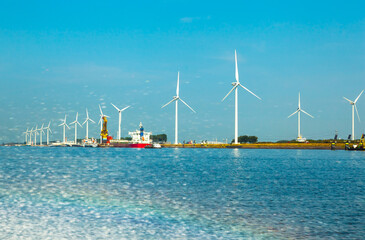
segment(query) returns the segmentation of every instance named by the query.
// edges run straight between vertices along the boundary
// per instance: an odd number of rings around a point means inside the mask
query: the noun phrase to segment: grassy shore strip
[[[253,149],[327,149],[327,150],[331,149],[331,143],[255,143],[253,144],[161,144],[162,147],[171,148],[232,148]],[[334,146],[336,150],[344,150],[346,145],[342,143],[338,143]]]

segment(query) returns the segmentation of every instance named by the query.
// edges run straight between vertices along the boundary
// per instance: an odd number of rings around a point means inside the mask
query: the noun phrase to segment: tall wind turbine
[[[74,126],[75,128],[75,144],[77,144],[77,126],[78,124],[81,128],[82,126],[78,121],[78,112],[77,112],[75,121],[71,122],[70,125],[72,124],[76,125]]]
[[[298,107],[296,111],[287,117],[289,118],[295,114],[298,113],[298,134],[297,141],[301,141],[306,140],[302,138],[300,128],[300,112],[302,112],[311,117],[314,118],[314,117],[302,109],[301,108],[300,97],[300,93],[299,91],[298,106]]]
[[[51,123],[50,121],[48,125],[45,129],[47,134],[47,145],[49,145],[49,132],[53,133],[52,132],[50,128],[50,123]]]
[[[111,118],[108,116],[103,114],[102,110],[99,104],[100,116],[100,118],[98,124],[100,123],[100,133],[101,133],[103,125],[103,118],[104,116],[108,118]],[[102,137],[100,134],[100,143],[102,143]]]
[[[114,104],[111,103],[112,106],[113,104],[113,106],[119,113],[119,120],[118,135],[118,139],[121,140],[121,124],[122,112],[130,107],[131,106],[128,106],[122,109],[117,108]]]
[[[241,84],[239,80],[238,68],[237,63],[237,54],[235,49],[235,76],[236,82],[234,82],[232,83],[233,87],[228,93],[222,100],[222,102],[228,97],[233,90],[235,90],[235,144],[238,144],[238,89],[239,85],[241,87],[256,97],[261,100],[261,98],[256,95],[248,89]]]
[[[178,102],[180,99],[182,103],[186,105],[189,109],[195,113],[196,113],[188,104],[179,97],[179,71],[178,74],[177,83],[176,96],[173,97],[173,99],[161,107],[162,108],[163,108],[171,103],[175,101],[175,144],[178,144]]]
[[[65,130],[66,126],[69,130],[70,129],[66,122],[66,119],[67,115],[65,115],[65,118],[61,124],[57,126],[63,126],[63,143],[66,143],[66,139],[65,132],[66,128]]]
[[[44,130],[44,124],[43,123],[40,129],[39,128],[40,133],[39,131],[40,139],[40,145],[43,145],[42,136],[44,133],[43,128]]]
[[[87,116],[85,122],[81,125],[84,125],[86,122],[86,139],[88,139],[88,121],[92,121],[90,122],[96,123],[91,119],[90,119],[88,114],[88,110],[86,108],[86,114]]]
[[[354,119],[354,111],[355,109],[358,117],[358,119],[360,123],[360,119],[356,105],[356,103],[364,91],[363,89],[360,94],[358,96],[354,101],[352,101],[344,97],[343,98],[349,102],[352,106],[352,134],[351,136],[352,140],[355,140]]]

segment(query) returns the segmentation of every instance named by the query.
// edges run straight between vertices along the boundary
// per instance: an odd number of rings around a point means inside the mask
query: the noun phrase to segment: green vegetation
[[[168,141],[167,140],[167,135],[165,134],[160,134],[156,135],[152,135],[152,138],[153,142],[160,142],[160,143]]]
[[[256,143],[258,141],[258,137],[256,136],[249,136],[245,135],[243,136],[239,136],[238,138],[238,142],[241,143]],[[234,141],[234,139],[233,139],[231,143],[235,142]]]

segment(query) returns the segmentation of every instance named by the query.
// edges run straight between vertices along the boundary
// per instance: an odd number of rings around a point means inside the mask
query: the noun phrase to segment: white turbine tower
[[[53,133],[52,132],[50,128],[50,123],[52,122],[49,122],[48,126],[45,128],[44,129],[46,130],[47,136],[47,145],[49,145],[49,132]]]
[[[233,87],[228,93],[222,100],[222,102],[228,97],[233,90],[235,90],[235,144],[238,144],[238,89],[239,85],[241,87],[256,97],[261,100],[261,98],[256,95],[248,89],[242,85],[239,81],[238,67],[237,64],[237,54],[235,49],[235,76],[236,82],[234,82],[232,83]]]
[[[358,119],[360,123],[360,119],[356,105],[356,103],[364,91],[363,89],[360,94],[358,96],[354,101],[352,101],[344,97],[344,99],[348,101],[352,106],[352,134],[351,136],[352,140],[355,140],[354,119],[354,111],[355,109],[358,117]]]
[[[84,125],[86,122],[86,139],[88,139],[88,121],[92,121],[90,122],[96,123],[91,119],[90,119],[88,114],[88,110],[86,108],[86,114],[87,116],[85,122],[81,125]]]
[[[131,106],[128,106],[122,109],[117,108],[114,104],[111,103],[112,106],[113,104],[113,106],[119,113],[119,119],[118,134],[118,139],[121,140],[121,126],[122,112],[130,107]]]
[[[61,124],[57,126],[63,126],[63,143],[66,143],[66,137],[65,133],[66,129],[65,130],[66,126],[69,130],[70,129],[66,122],[66,119],[67,115],[65,115],[65,118]]]
[[[29,133],[28,127],[27,130],[24,132],[23,132],[25,135],[25,143],[27,146],[28,141],[28,137]]]
[[[299,92],[298,104],[298,108],[295,112],[288,116],[288,118],[289,118],[295,114],[298,113],[298,134],[297,141],[302,142],[306,140],[305,138],[302,138],[300,128],[300,112],[302,112],[311,117],[314,118],[314,117],[302,109],[301,108],[300,98],[300,94]]]
[[[44,130],[44,124],[43,123],[40,129],[39,128],[40,133],[39,131],[40,139],[40,145],[43,145],[42,136],[44,133],[43,128]]]
[[[101,134],[102,129],[103,125],[103,117],[106,117],[111,118],[108,116],[103,114],[102,110],[99,104],[100,114],[100,118],[98,124],[100,123],[100,134]],[[100,135],[100,143],[102,143],[102,136]]]
[[[178,74],[177,83],[176,96],[173,97],[173,99],[161,107],[162,108],[163,108],[171,103],[175,101],[175,144],[178,144],[178,102],[180,99],[182,103],[186,105],[189,109],[195,113],[196,113],[188,104],[179,97],[179,71]]]
[[[37,144],[36,138],[37,139],[36,137],[38,133],[37,131],[40,129],[37,129],[37,124],[36,127],[34,130],[34,145],[38,145]]]
[[[75,144],[77,144],[77,126],[78,124],[81,128],[82,126],[78,121],[78,112],[77,112],[75,121],[71,122],[70,125],[72,124],[76,125],[74,126],[75,128]]]

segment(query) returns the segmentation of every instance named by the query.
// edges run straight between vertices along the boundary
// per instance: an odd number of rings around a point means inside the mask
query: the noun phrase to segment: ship
[[[105,138],[106,141],[104,142],[104,137],[103,140],[103,144],[98,145],[101,147],[108,147],[129,148],[148,148],[153,147],[152,140],[151,138],[152,132],[145,132],[142,123],[140,123],[139,128],[140,129],[127,133],[130,135],[132,139],[130,140],[121,140],[113,139],[110,135]]]

